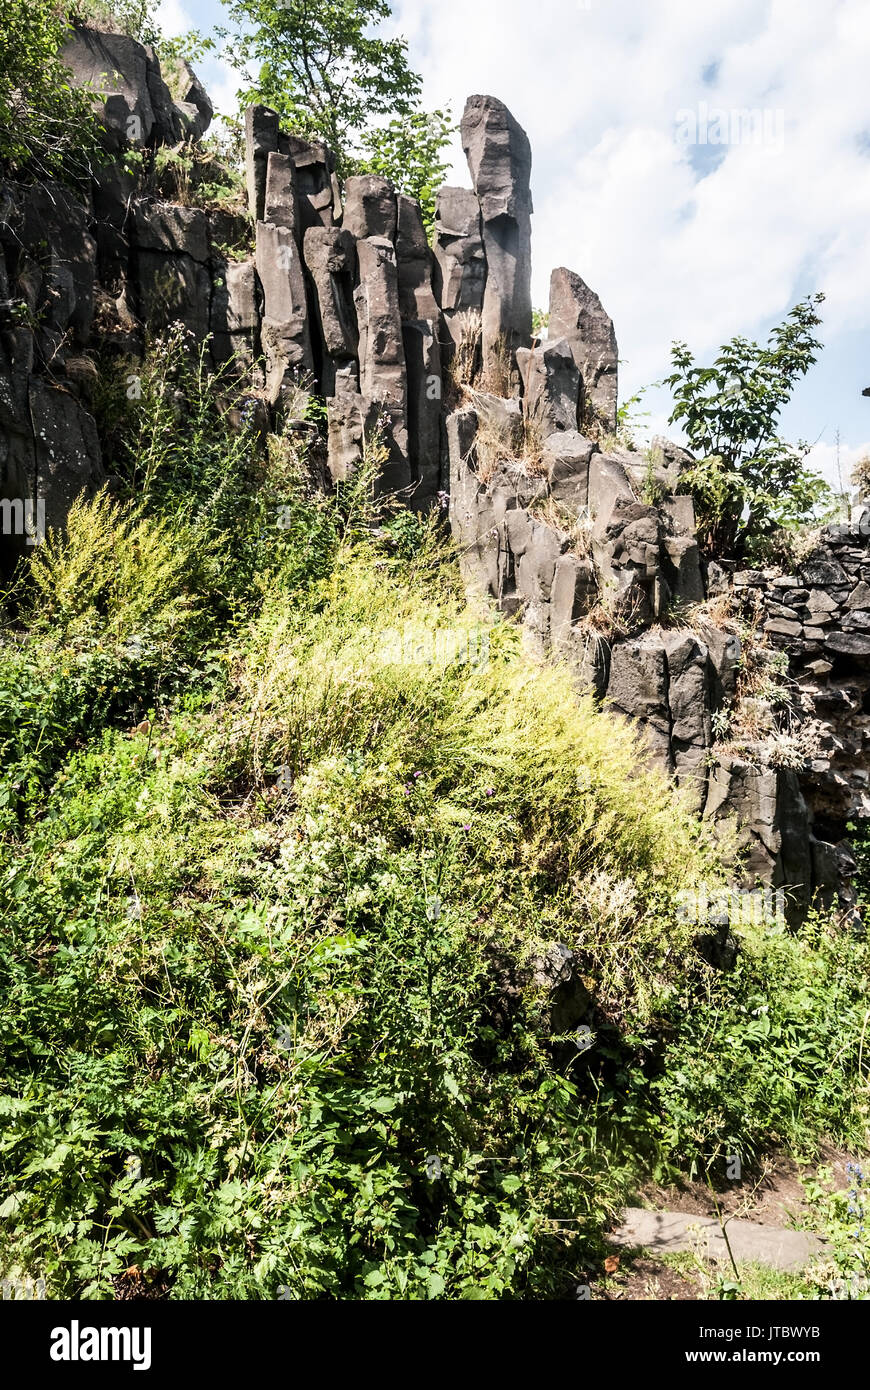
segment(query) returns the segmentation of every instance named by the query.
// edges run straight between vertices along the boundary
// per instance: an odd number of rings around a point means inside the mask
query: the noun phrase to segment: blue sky
[[[812,459],[833,481],[836,430],[843,469],[870,450],[870,400],[860,393],[870,382],[870,8],[869,0],[731,0],[722,7],[685,0],[394,0],[395,31],[405,34],[429,107],[451,104],[458,119],[469,92],[489,92],[505,101],[530,135],[533,153],[533,299],[545,307],[550,268],[567,264],[597,290],[615,322],[620,347],[623,397],[666,373],[670,340],[682,338],[704,360],[732,333],[761,339],[803,294],[822,289],[824,353],[798,389],[783,421],[788,436],[817,442]],[[220,0],[163,0],[159,18],[170,33],[221,22]],[[236,79],[220,63],[203,63],[201,75],[220,109],[231,103]],[[666,431],[667,392],[649,393],[650,429]],[[468,185],[467,169],[457,141],[452,181]]]

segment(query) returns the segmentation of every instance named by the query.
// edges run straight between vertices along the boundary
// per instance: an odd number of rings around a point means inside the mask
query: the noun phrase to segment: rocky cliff
[[[617,438],[617,346],[613,325],[594,290],[567,267],[552,272],[547,338],[532,335],[530,148],[526,134],[500,100],[470,96],[460,127],[473,187],[441,189],[431,249],[418,204],[376,176],[353,177],[341,189],[330,150],[281,129],[275,112],[255,106],[245,114],[245,206],[161,198],[149,177],[160,151],[191,149],[209,126],[212,104],[186,63],[171,75],[174,98],[153,52],[128,38],[79,29],[64,54],[75,80],[97,87],[107,153],[87,188],[7,184],[0,192],[0,437],[5,565],[37,538],[28,517],[61,527],[74,496],[107,480],[91,403],[100,353],[141,356],[148,336],[178,321],[215,367],[238,364],[273,421],[293,419],[310,391],[326,399],[328,473],[338,482],[358,468],[375,430],[384,444],[379,484],[417,509],[446,505],[468,587],[520,622],[531,650],[572,663],[578,684],[642,730],[649,756],[675,778],[700,814],[737,827],[747,882],[785,887],[795,914],[814,898],[852,910],[848,824],[870,812],[867,763],[870,668],[870,525],[826,530],[795,574],[729,571],[699,553],[691,498],[679,486],[689,455],[663,439],[642,455]]]

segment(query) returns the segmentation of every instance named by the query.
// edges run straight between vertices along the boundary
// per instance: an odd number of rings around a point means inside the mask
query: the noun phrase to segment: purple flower
[[[423,775],[422,771],[415,771],[413,775],[415,779],[418,779],[423,776]]]

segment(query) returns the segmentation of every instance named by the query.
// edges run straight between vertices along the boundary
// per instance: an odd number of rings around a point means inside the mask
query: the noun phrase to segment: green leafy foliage
[[[397,190],[419,200],[427,235],[431,238],[434,229],[436,196],[448,173],[449,164],[442,156],[455,128],[449,111],[436,110],[432,112],[413,111],[406,118],[392,120],[385,125],[372,127],[364,136],[367,152],[359,161],[360,172],[369,172],[387,178]]]
[[[738,336],[723,346],[711,367],[696,366],[687,345],[675,342],[671,355],[675,370],[664,382],[673,390],[675,404],[669,421],[682,424],[698,463],[680,479],[694,497],[701,532],[711,553],[724,557],[741,556],[751,543],[771,535],[778,527],[793,527],[809,521],[815,508],[829,499],[830,490],[824,480],[803,466],[809,445],[790,445],[777,434],[778,421],[798,379],[810,369],[821,345],[813,331],[822,322],[816,311],[824,296],[818,294],[801,301],[771,333],[765,347]]]
[[[446,168],[441,156],[451,134],[449,113],[439,110],[428,114],[420,109],[421,79],[408,65],[406,41],[402,37],[383,38],[376,31],[392,17],[389,0],[328,0],[313,6],[305,0],[226,0],[231,28],[218,31],[226,41],[225,57],[247,80],[239,95],[240,105],[261,101],[278,111],[285,128],[309,138],[323,138],[336,157],[339,176],[368,171],[381,173],[423,204],[429,224],[434,213],[434,195]],[[248,76],[252,66],[258,75],[252,84]]]
[[[72,0],[68,7],[70,21],[103,31],[123,33],[144,43],[155,44],[159,37],[155,14],[157,7],[156,0]]]
[[[99,130],[91,109],[91,98],[86,90],[75,88],[58,55],[69,29],[64,7],[53,0],[0,0],[0,172],[39,177],[85,177],[98,149]]]

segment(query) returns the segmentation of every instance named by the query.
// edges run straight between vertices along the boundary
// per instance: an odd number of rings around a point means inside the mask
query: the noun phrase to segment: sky
[[[393,31],[407,38],[411,65],[423,76],[423,99],[429,109],[450,103],[457,121],[469,93],[489,93],[504,101],[530,137],[533,156],[533,302],[546,309],[550,269],[562,265],[578,272],[598,294],[615,324],[620,350],[620,398],[625,399],[667,374],[671,340],[683,340],[704,363],[735,333],[761,341],[802,296],[821,290],[824,350],[783,415],[782,433],[814,444],[810,461],[837,484],[837,432],[842,475],[870,446],[870,341],[870,0],[730,0],[724,5],[675,0],[393,0]],[[157,17],[167,33],[210,29],[224,17],[220,0],[162,0]],[[646,391],[638,438],[661,432],[679,440],[679,430],[667,424],[670,397],[663,387]],[[232,110],[237,79],[221,62],[203,63],[201,74],[218,110]],[[469,172],[457,137],[449,181],[470,186]]]

